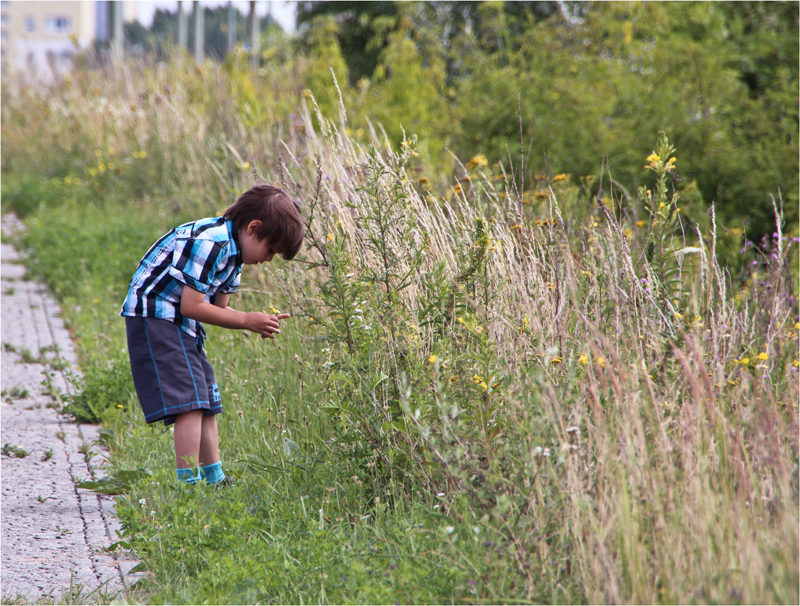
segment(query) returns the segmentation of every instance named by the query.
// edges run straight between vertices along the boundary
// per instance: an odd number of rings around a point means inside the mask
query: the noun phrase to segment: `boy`
[[[229,297],[240,285],[241,265],[268,262],[277,254],[290,261],[302,245],[305,227],[298,206],[281,188],[259,184],[241,195],[222,217],[201,219],[175,228],[160,238],[143,257],[132,279],[120,315],[126,318],[127,341],[134,383],[147,423],[162,421],[166,425],[174,424],[174,446],[178,481],[193,484],[201,479],[212,485],[229,484],[220,462],[216,415],[222,412],[220,393],[212,369],[204,353],[205,332],[200,321],[226,328],[251,330],[265,338],[274,338],[279,332],[280,320],[288,318],[289,314],[244,313],[228,307]],[[200,472],[195,476],[192,468],[197,464]]]

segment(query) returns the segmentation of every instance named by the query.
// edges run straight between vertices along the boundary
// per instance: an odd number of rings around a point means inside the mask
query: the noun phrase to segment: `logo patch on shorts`
[[[219,389],[218,384],[214,383],[212,386],[212,390],[213,402],[220,402],[221,400],[221,395]]]

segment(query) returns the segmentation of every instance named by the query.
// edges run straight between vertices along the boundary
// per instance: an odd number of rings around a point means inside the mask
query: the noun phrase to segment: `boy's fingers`
[[[277,314],[276,318],[280,320],[281,319],[286,319],[292,317],[290,316],[292,315],[287,313]]]

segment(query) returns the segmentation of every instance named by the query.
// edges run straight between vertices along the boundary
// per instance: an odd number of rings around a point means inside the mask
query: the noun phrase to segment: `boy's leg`
[[[202,425],[202,433],[200,449],[200,477],[205,480],[208,484],[214,485],[231,484],[230,479],[226,479],[226,475],[222,468],[219,455],[218,432],[216,415],[208,415],[203,418]]]
[[[202,425],[199,452],[199,464],[202,466],[207,466],[220,461],[219,450],[217,420],[217,415],[208,415],[202,417]]]
[[[176,415],[173,440],[174,441],[176,469],[183,469],[197,466],[200,461],[200,456],[203,420],[203,410],[194,410]]]

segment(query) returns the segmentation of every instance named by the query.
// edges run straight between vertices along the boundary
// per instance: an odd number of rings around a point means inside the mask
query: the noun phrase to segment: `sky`
[[[270,10],[272,15],[281,26],[288,32],[295,32],[295,20],[296,2],[284,0],[262,0],[256,2],[256,11],[259,16],[265,16]],[[178,0],[135,0],[137,19],[147,27],[151,26],[153,15],[157,9],[177,11]],[[249,13],[249,1],[234,1],[233,5],[246,15]],[[219,0],[203,0],[200,5],[211,7],[223,5],[227,5],[227,1]],[[184,0],[184,10],[191,15],[193,2]]]

